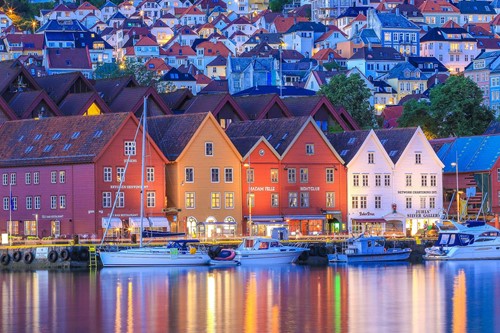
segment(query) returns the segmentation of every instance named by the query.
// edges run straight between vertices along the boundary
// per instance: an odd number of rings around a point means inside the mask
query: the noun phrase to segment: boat
[[[399,247],[386,248],[385,245],[386,240],[385,237],[379,236],[371,236],[365,237],[363,234],[358,237],[349,238],[343,245],[343,251],[339,253],[328,254],[328,258],[329,262],[344,262],[348,263],[357,262],[375,262],[398,261],[407,260],[411,253],[411,248],[397,248]]]
[[[166,231],[148,230],[143,230],[142,233],[143,238],[156,238],[169,237],[182,236],[186,236],[186,234],[185,233],[177,232]]]
[[[146,126],[147,98],[145,96],[142,120],[142,146],[141,169],[140,206],[140,240],[139,247],[133,247],[122,249],[115,249],[111,250],[102,246],[115,208],[115,204],[110,214],[110,218],[99,249],[99,256],[104,267],[123,266],[131,267],[138,266],[174,266],[197,265],[209,265],[210,258],[206,251],[199,250],[192,245],[200,241],[193,239],[185,240],[174,240],[170,241],[164,246],[147,247],[143,245],[144,219],[144,193],[145,169],[146,135],[147,131]],[[120,190],[122,184],[120,182]]]
[[[200,242],[198,240],[180,239],[182,240],[171,240],[165,246],[147,247],[141,247],[122,249],[110,249],[100,252],[100,257],[104,267],[116,267],[155,266],[192,266],[209,265],[210,257],[204,251],[198,251],[194,245]]]
[[[304,251],[309,251],[309,249],[295,246],[284,246],[279,240],[270,238],[252,236],[250,237],[245,237],[235,251],[237,255],[235,259],[243,265],[260,264],[277,264],[294,263]]]
[[[230,248],[225,248],[223,249],[219,247],[217,249],[210,253],[209,251],[209,254],[212,259],[211,259],[209,264],[213,266],[221,266],[225,267],[230,266],[237,266],[242,265],[240,261],[236,259],[236,255],[237,255],[235,250]]]
[[[491,260],[500,259],[500,230],[489,225],[483,221],[468,221],[461,223],[451,220],[444,220],[436,224],[438,230],[438,239],[432,247],[425,249],[425,255],[422,257],[426,260]]]

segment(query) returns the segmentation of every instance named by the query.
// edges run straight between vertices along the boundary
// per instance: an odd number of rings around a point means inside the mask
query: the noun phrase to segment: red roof
[[[382,112],[382,114],[381,114],[384,119],[384,128],[391,128],[398,127],[398,125],[397,121],[401,116],[403,112],[404,107],[402,106],[387,106]]]
[[[87,2],[82,3],[77,9],[78,10],[89,10],[94,11],[98,10],[95,6],[90,3],[86,1]]]
[[[54,49],[51,48],[47,49],[48,67],[50,69],[92,69],[92,64],[91,62],[88,48],[77,48],[73,49],[65,48],[60,48]]]
[[[142,36],[136,43],[135,46],[159,46],[157,42],[154,41],[150,38],[146,36]]]

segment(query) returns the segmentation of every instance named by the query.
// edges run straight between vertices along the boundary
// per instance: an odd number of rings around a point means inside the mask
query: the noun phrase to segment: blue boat
[[[329,254],[328,257],[329,262],[345,262],[349,263],[354,262],[374,262],[397,261],[407,260],[411,253],[411,248],[399,248],[395,247],[386,249],[385,244],[386,238],[379,236],[373,236],[365,237],[362,235],[355,238],[351,238],[347,240],[343,247],[343,251],[340,253]]]

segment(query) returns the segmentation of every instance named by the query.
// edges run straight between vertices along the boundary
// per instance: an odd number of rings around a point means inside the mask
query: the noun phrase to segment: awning
[[[132,228],[140,228],[141,226],[141,218],[139,217],[129,217],[129,227]],[[150,224],[147,218],[145,217],[143,217],[143,227],[149,227],[150,225]]]
[[[234,222],[200,222],[197,224],[210,225],[236,225],[237,223],[233,221]]]
[[[370,218],[366,219],[353,219],[353,222],[360,223],[386,223],[387,221],[385,219],[381,218]]]
[[[283,221],[283,216],[279,215],[252,215],[252,219],[250,219],[254,222],[263,221]],[[243,216],[248,219],[250,217],[248,216]]]
[[[110,217],[112,218],[107,217],[103,217],[102,220],[102,228],[107,228],[108,224],[108,220],[109,222],[109,228],[122,228],[122,221],[120,218],[116,217]]]
[[[327,216],[323,215],[285,215],[285,219],[288,220],[325,220]]]
[[[169,222],[167,218],[165,217],[149,217],[150,227],[163,227],[168,229],[169,231],[170,227]]]
[[[256,225],[272,225],[281,226],[288,225],[288,223],[284,221],[253,221],[252,223]]]

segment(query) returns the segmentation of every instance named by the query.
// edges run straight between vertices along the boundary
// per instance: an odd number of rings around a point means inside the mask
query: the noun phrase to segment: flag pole
[[[7,231],[8,231],[8,239],[9,245],[12,245],[11,242],[12,221],[12,183],[13,182],[9,181],[9,219]]]

